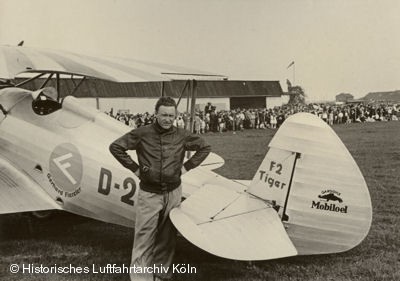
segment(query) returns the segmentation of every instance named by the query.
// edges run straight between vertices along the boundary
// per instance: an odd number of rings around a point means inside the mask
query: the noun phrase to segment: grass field
[[[179,274],[176,280],[221,280],[225,281],[244,280],[400,280],[400,122],[384,123],[352,124],[345,126],[335,126],[334,129],[345,144],[357,162],[367,182],[371,196],[373,208],[373,221],[369,236],[359,245],[346,253],[312,256],[301,256],[268,261],[249,263],[222,259],[211,255],[193,246],[181,237],[179,238],[175,263],[189,264],[197,269],[197,274]],[[64,213],[57,213],[46,220],[36,221],[29,220],[29,215],[0,215],[0,280],[129,280],[128,275],[110,274],[11,274],[8,269],[11,264],[30,264],[50,266],[55,264],[63,266],[103,266],[109,263],[118,265],[129,264],[132,241],[132,229],[99,222]],[[237,179],[251,179],[266,153],[268,144],[274,133],[270,130],[250,130],[234,134],[232,132],[208,134],[204,137],[213,145],[213,151],[222,156],[227,163],[216,172],[224,176]]]

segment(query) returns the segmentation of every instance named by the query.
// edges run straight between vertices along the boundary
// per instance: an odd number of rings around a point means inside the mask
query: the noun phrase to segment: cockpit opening
[[[32,108],[35,113],[39,115],[47,115],[52,113],[60,109],[62,104],[57,101],[57,92],[54,88],[48,87],[34,92],[32,104]]]

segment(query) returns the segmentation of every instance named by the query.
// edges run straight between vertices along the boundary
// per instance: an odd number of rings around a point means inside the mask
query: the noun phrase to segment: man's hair
[[[174,106],[176,110],[177,109],[177,105],[174,99],[170,97],[160,97],[155,106],[155,112],[157,113],[160,106]]]

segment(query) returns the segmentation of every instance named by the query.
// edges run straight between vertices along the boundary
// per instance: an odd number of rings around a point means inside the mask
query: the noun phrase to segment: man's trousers
[[[162,194],[150,193],[139,188],[136,212],[135,230],[134,243],[132,253],[131,267],[135,266],[136,268],[140,267],[141,269],[150,268],[155,269],[154,275],[164,278],[171,278],[172,262],[175,251],[176,241],[176,230],[169,218],[169,212],[175,207],[179,206],[181,201],[182,189],[181,186],[170,192],[166,192]],[[153,280],[153,274],[134,274],[132,271],[130,275],[131,280]],[[164,272],[169,269],[168,273]]]

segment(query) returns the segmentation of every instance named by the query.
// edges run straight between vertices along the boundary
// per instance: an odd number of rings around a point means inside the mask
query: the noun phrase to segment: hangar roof
[[[394,90],[396,91],[378,92],[373,92],[369,93],[364,97],[359,100],[370,101],[388,101],[399,102],[400,100],[400,90]]]

